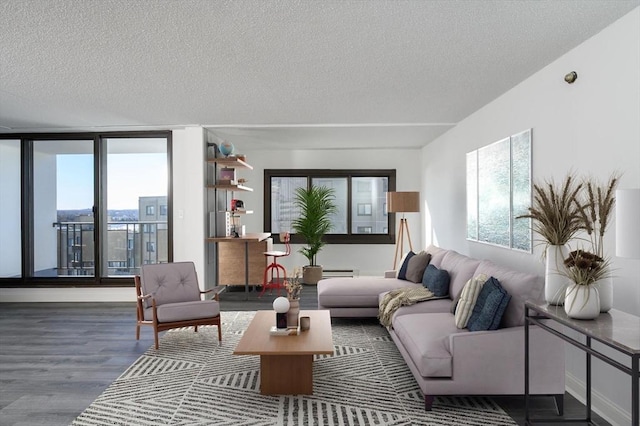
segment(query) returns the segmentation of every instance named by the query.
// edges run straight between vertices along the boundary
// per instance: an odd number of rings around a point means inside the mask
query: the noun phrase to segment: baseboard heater
[[[323,269],[323,278],[340,277],[356,277],[358,274],[358,270],[354,269]]]

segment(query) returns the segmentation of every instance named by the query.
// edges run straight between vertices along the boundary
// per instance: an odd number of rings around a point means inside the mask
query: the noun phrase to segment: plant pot
[[[323,269],[321,265],[314,266],[303,266],[303,284],[317,285],[318,281],[322,279]]]
[[[592,285],[585,285],[571,284],[566,290],[564,309],[568,317],[576,319],[596,319],[600,313],[600,304],[598,290]]]
[[[566,289],[572,282],[566,275],[566,269],[564,265],[564,260],[568,257],[569,251],[567,247],[563,245],[551,245],[546,248],[545,281],[545,298],[546,302],[552,305],[562,305],[564,302]]]
[[[613,284],[612,277],[607,277],[596,281],[592,285],[597,289],[599,297],[600,305],[600,312],[605,313],[612,309],[613,305]]]

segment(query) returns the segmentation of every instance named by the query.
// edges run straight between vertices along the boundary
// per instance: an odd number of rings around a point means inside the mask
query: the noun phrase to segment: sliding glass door
[[[87,140],[34,140],[33,146],[33,276],[38,277],[73,276],[95,276],[94,211],[94,169],[93,140]]]

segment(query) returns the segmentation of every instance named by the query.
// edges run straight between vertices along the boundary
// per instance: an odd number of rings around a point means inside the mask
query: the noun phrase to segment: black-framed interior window
[[[10,247],[17,255],[9,257],[0,256],[0,287],[67,286],[133,285],[132,277],[143,263],[172,262],[171,191],[171,131],[133,132],[6,134],[0,135],[0,155],[3,161],[0,170],[0,182],[10,178],[14,184],[0,187],[0,198],[11,200],[10,213],[0,226],[0,234],[4,235],[6,230],[18,230],[9,234]],[[144,217],[148,203],[166,206],[163,217]],[[151,245],[154,249],[152,256],[145,249]]]
[[[291,224],[300,213],[294,204],[295,190],[300,187],[323,186],[334,189],[337,213],[332,216],[333,229],[326,237],[326,241],[331,244],[394,244],[395,216],[387,214],[386,205],[386,192],[395,191],[396,179],[396,169],[357,170],[296,169],[264,169],[264,230],[272,233],[291,232],[294,244],[302,242],[295,234]]]

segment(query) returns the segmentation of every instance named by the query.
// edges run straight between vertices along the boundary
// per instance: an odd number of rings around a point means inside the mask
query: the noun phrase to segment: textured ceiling
[[[344,0],[180,0],[52,0],[0,0],[0,132],[141,129],[201,124],[246,149],[256,145],[270,148],[418,147],[426,144],[463,119],[639,5],[640,0],[428,1]]]

